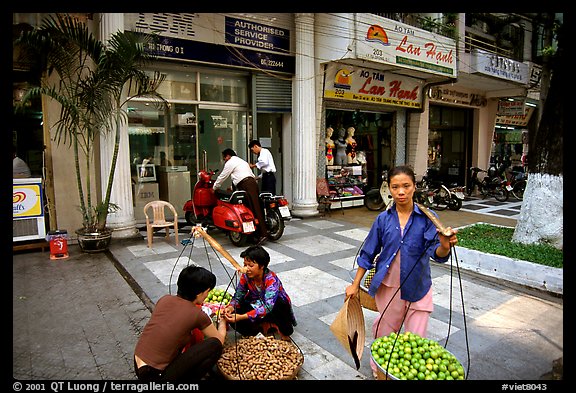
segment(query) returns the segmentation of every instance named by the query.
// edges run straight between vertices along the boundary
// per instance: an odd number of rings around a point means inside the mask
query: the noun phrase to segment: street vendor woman
[[[208,315],[200,307],[216,283],[216,277],[211,271],[199,266],[191,265],[186,267],[180,272],[177,283],[177,295],[165,295],[158,300],[150,319],[146,325],[136,345],[134,355],[134,366],[137,379],[145,381],[175,381],[198,380],[205,376],[216,363],[222,353],[227,327],[226,320],[220,319],[217,328]]]
[[[456,230],[445,228],[451,236],[446,236],[437,229],[434,224],[413,200],[416,182],[413,170],[408,166],[398,166],[389,170],[387,180],[394,203],[391,207],[377,216],[366,238],[357,260],[358,268],[353,283],[346,288],[346,297],[357,296],[361,282],[367,270],[375,266],[375,273],[369,287],[369,295],[374,297],[380,316],[375,319],[372,331],[375,338],[389,335],[392,332],[400,332],[403,323],[405,331],[414,333],[422,337],[426,337],[429,318],[433,310],[432,287],[430,259],[443,263],[447,262],[453,246],[457,243]]]
[[[284,288],[278,276],[267,268],[271,258],[268,253],[262,246],[257,245],[249,247],[241,253],[239,257],[244,258],[244,265],[246,272],[241,275],[234,295],[224,311],[224,317],[237,332],[245,336],[252,336],[262,333],[266,335],[272,335],[272,329],[277,330],[276,332],[281,339],[288,340],[297,324],[293,310],[291,300]]]

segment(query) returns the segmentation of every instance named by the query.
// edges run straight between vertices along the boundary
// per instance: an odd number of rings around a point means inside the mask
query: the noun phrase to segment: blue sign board
[[[200,61],[210,63],[234,66],[278,72],[294,74],[295,70],[295,61],[294,56],[285,55],[274,53],[257,51],[250,49],[207,43],[176,38],[159,36],[157,41],[149,44],[148,51],[158,57],[185,60]]]
[[[225,41],[226,43],[258,49],[262,49],[284,53],[289,53],[290,45],[290,30],[244,20],[231,17],[225,17]]]

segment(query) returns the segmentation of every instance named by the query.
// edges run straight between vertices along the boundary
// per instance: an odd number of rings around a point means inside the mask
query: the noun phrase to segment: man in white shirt
[[[219,189],[225,180],[230,176],[233,185],[236,189],[246,191],[252,212],[259,223],[257,227],[260,236],[258,243],[265,241],[268,234],[262,209],[260,205],[258,184],[249,164],[245,161],[236,155],[234,150],[228,148],[222,151],[222,156],[225,162],[222,171],[218,176],[214,183],[213,188],[215,191]]]
[[[259,178],[261,179],[261,192],[269,192],[275,195],[276,193],[276,180],[275,175],[276,169],[271,152],[267,149],[262,147],[258,140],[252,140],[249,144],[249,148],[253,153],[257,155],[257,161],[255,164],[251,163],[250,166],[252,168],[256,167],[260,172]]]

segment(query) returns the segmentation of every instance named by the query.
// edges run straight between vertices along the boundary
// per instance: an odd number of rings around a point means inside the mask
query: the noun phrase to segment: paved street
[[[105,254],[87,257],[73,245],[69,246],[71,258],[52,262],[45,252],[14,254],[13,376],[20,379],[133,379],[131,351],[153,305],[164,293],[175,292],[175,280],[181,268],[191,262],[207,267],[218,276],[218,287],[234,290],[235,282],[232,266],[200,239],[193,239],[193,245],[175,247],[172,237],[168,242],[160,235],[155,238],[153,248],[148,250],[145,239],[113,242],[109,255],[118,269],[116,273]],[[468,380],[537,380],[551,369],[552,361],[563,355],[563,298],[483,279],[476,275],[434,264],[432,270],[435,307],[429,327],[429,337],[439,341],[458,357],[468,372]],[[351,208],[342,212],[335,208],[330,216],[291,220],[284,235],[279,241],[264,244],[271,256],[270,268],[278,274],[293,300],[298,323],[292,338],[304,354],[305,361],[298,376],[299,380],[372,380],[369,364],[370,350],[365,349],[360,369],[356,370],[352,358],[334,337],[329,328],[343,302],[345,287],[349,284],[356,254],[377,212],[370,212],[363,208]],[[515,221],[503,214],[485,215],[464,211],[460,212],[439,212],[443,224],[457,227],[473,220],[506,225]],[[215,231],[213,235],[238,262],[242,248],[233,247],[222,233]],[[371,344],[371,326],[378,314],[365,309],[366,348]],[[189,238],[189,228],[183,228],[180,239]],[[515,207],[511,204],[503,209],[513,211]]]

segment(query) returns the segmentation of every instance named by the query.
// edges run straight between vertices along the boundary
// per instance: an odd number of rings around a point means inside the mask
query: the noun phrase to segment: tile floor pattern
[[[501,216],[514,219],[518,219],[522,203],[522,201],[518,200],[511,196],[507,202],[500,202],[492,198],[487,198],[483,199],[480,197],[466,197],[460,210],[489,215],[494,216]]]
[[[295,219],[287,224],[284,236],[278,242],[267,242],[264,246],[271,256],[270,268],[278,274],[293,302],[298,323],[292,338],[304,354],[305,362],[298,376],[299,379],[322,380],[339,379],[354,380],[373,379],[369,363],[372,325],[378,316],[376,312],[364,310],[366,341],[360,369],[356,370],[352,358],[334,337],[329,328],[343,303],[345,288],[350,282],[357,252],[368,232],[368,228],[355,228],[345,222],[321,218]],[[451,278],[450,269],[433,268],[432,274],[435,308],[429,324],[429,337],[445,344],[448,334],[450,344],[446,347],[459,358],[466,369],[471,351],[481,360],[481,351],[499,347],[497,333],[506,330],[507,324],[529,323],[532,316],[521,314],[527,307],[515,307],[515,303],[531,301],[496,289],[491,289],[469,277],[460,278],[455,272]],[[232,293],[236,284],[233,267],[221,256],[219,261],[215,251],[202,239],[196,239],[189,245],[176,248],[172,240],[163,242],[159,237],[149,250],[145,244],[127,247],[133,255],[132,270],[143,264],[156,280],[137,280],[154,303],[170,290],[174,293],[178,272],[190,262],[209,267],[218,276],[218,288],[227,288]],[[222,232],[215,231],[210,234],[241,264],[240,254],[245,248],[234,247]],[[465,202],[463,209],[473,209],[475,205],[489,211],[490,200],[474,200]],[[482,376],[482,370],[470,375],[471,379],[495,379],[498,375]],[[488,334],[482,332],[471,334],[475,324],[494,331]],[[462,298],[475,299],[473,308],[462,306]],[[487,336],[470,341],[478,348],[468,349],[468,336]],[[562,323],[562,311],[547,323]],[[513,371],[502,369],[502,378],[513,378]],[[180,240],[190,238],[185,229],[181,234]],[[534,308],[536,313],[538,300],[534,300]],[[508,210],[516,208],[509,203]]]

